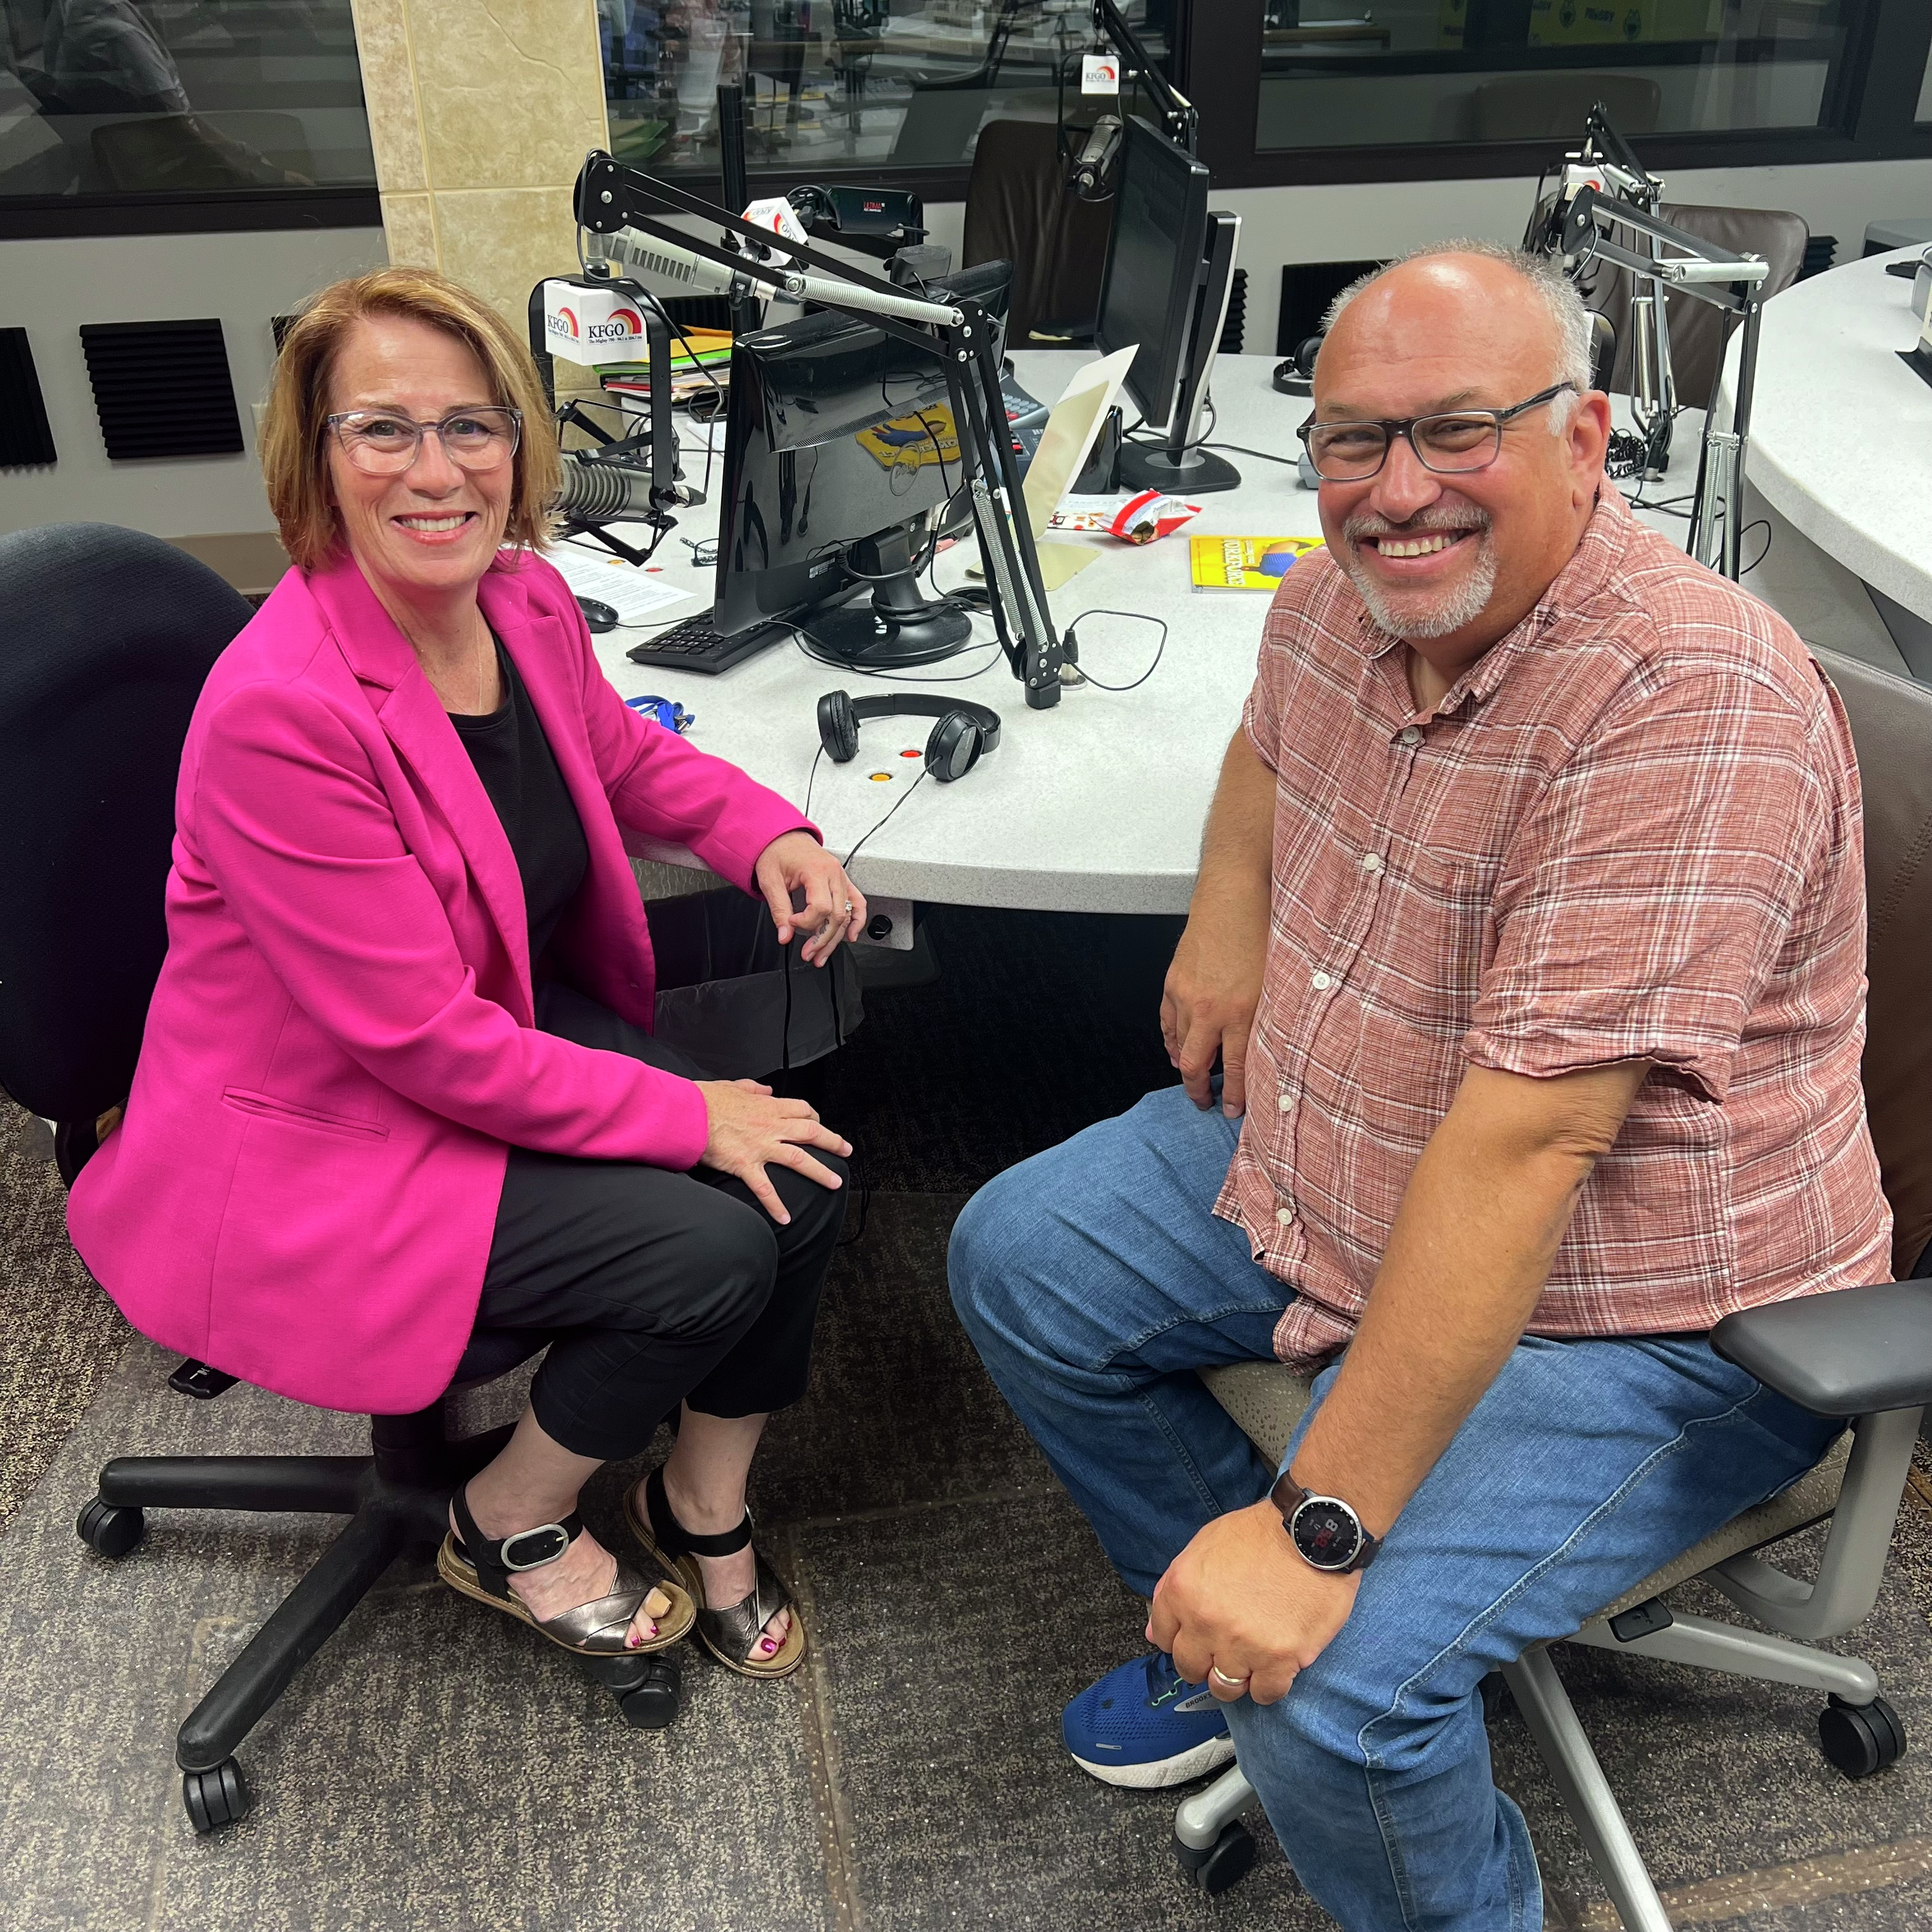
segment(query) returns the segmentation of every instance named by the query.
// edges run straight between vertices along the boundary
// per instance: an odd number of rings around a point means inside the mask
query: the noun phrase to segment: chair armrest
[[[1711,1333],[1714,1352],[1801,1406],[1819,1415],[1846,1418],[1932,1405],[1932,1280],[1916,1280],[1804,1296],[1726,1316]]]

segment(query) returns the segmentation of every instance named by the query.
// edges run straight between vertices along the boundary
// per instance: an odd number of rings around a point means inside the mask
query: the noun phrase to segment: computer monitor
[[[952,602],[924,598],[916,580],[927,560],[931,530],[964,482],[944,365],[937,358],[866,322],[826,310],[739,338],[733,346],[712,626],[727,635],[776,622],[796,626],[816,654],[862,669],[902,669],[952,656],[970,643],[970,619]],[[970,297],[1003,323],[1010,286],[1011,266],[1002,261],[963,271],[923,286],[935,298]]]
[[[1208,210],[1209,170],[1148,122],[1129,117],[1118,168],[1114,218],[1104,272],[1095,336],[1102,352],[1137,348],[1124,385],[1148,424],[1164,436],[1162,447],[1130,443],[1122,449],[1121,481],[1132,488],[1158,488],[1194,494],[1237,487],[1240,473],[1227,461],[1197,447],[1213,362],[1225,322],[1238,238],[1239,218]]]

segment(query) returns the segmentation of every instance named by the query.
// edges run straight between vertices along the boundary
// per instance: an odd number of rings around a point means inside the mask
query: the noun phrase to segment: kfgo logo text
[[[567,307],[561,307],[546,314],[546,328],[548,334],[552,337],[571,340],[579,340],[580,331],[578,320],[574,312]]]
[[[585,332],[586,339],[592,343],[627,340],[644,334],[644,324],[637,312],[627,308],[614,310],[607,320],[590,322]]]

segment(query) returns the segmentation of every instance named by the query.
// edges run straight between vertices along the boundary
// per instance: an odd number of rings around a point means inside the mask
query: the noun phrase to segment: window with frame
[[[375,173],[349,0],[0,0],[0,206],[232,195],[237,191],[374,189]]]
[[[736,83],[744,91],[748,166],[811,179],[856,170],[878,176],[917,169],[958,169],[970,160],[980,126],[992,118],[1016,118],[1084,125],[1094,118],[1094,104],[1080,97],[1081,56],[1095,45],[1090,0],[598,0],[612,148],[619,158],[672,175],[718,175],[717,87]],[[1176,0],[1136,0],[1122,9],[1158,63],[1171,57]]]
[[[1254,142],[1258,151],[1488,143],[1574,136],[1592,104],[1602,101],[1618,130],[1631,137],[1815,130],[1839,122],[1862,28],[1875,0],[1266,0]]]

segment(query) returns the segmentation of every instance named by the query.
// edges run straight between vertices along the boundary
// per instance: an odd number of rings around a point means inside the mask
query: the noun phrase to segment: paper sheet
[[[620,626],[647,622],[669,608],[692,596],[692,592],[602,550],[567,542],[556,544],[546,554],[576,594],[600,601],[616,611]]]
[[[1039,537],[1087,461],[1108,410],[1114,404],[1138,348],[1130,346],[1079,368],[1054,406],[1022,485],[1034,533]]]

